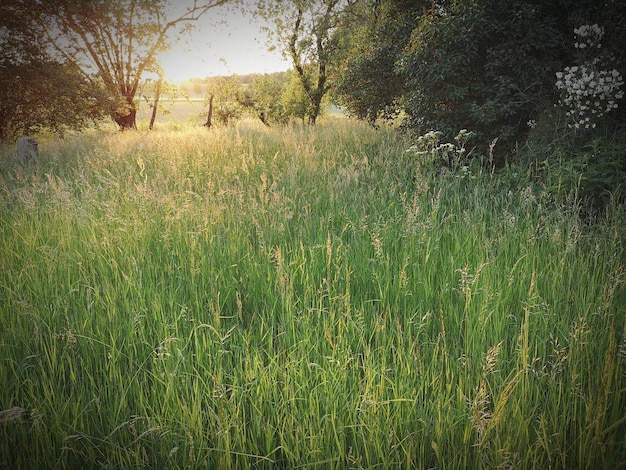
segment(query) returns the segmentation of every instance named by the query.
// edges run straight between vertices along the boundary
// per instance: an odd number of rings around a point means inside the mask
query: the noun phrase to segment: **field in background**
[[[179,128],[189,126],[201,126],[206,122],[208,109],[208,104],[203,100],[194,99],[190,100],[179,99],[177,100],[166,99],[159,102],[159,107],[155,123],[155,128],[165,128],[170,129],[174,126]],[[151,103],[142,101],[137,115],[138,129],[147,129],[150,121],[152,110]],[[335,118],[345,117],[345,115],[341,108],[335,105],[331,105],[323,113],[326,117]]]
[[[208,109],[208,104],[203,100],[182,100],[161,99],[159,103],[159,107],[155,123],[157,127],[162,124],[167,123],[176,123],[182,126],[191,125],[202,126],[206,120]],[[138,127],[143,127],[147,128],[150,121],[152,110],[151,103],[142,101],[137,115]]]
[[[210,131],[195,125],[126,133],[95,131],[41,143],[38,164],[24,168],[10,152],[0,158],[0,383],[0,467],[125,468],[617,468],[626,466],[625,209],[611,205],[595,222],[579,218],[576,195],[547,187],[531,168],[513,167],[495,175],[474,168],[442,173],[419,165],[407,142],[385,129],[376,131],[348,119],[326,119],[314,127],[265,128],[254,120]]]

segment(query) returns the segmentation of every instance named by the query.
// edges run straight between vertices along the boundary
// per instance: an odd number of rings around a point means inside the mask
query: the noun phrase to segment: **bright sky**
[[[191,78],[204,78],[208,76],[257,73],[267,73],[287,70],[291,67],[289,62],[284,59],[279,51],[267,52],[267,34],[259,28],[263,25],[249,14],[245,14],[239,9],[232,11],[222,8],[210,10],[196,22],[194,30],[186,35],[169,51],[160,56],[160,61],[164,69],[166,79],[175,83]],[[174,9],[188,2],[175,2]]]

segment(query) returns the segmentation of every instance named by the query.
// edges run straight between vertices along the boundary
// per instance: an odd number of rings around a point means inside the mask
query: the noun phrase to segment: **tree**
[[[216,119],[219,124],[226,125],[235,120],[240,118],[243,113],[243,108],[242,104],[243,96],[243,88],[240,80],[237,75],[213,77],[207,79],[207,103],[209,104],[211,111],[210,115]],[[209,117],[205,126],[210,128],[212,123]]]
[[[208,129],[209,129],[213,126],[212,125],[213,107],[214,95],[210,94],[208,98],[208,106],[207,121],[202,125]]]
[[[378,0],[359,3],[349,14],[345,15],[338,31],[338,40],[344,55],[332,78],[335,84],[334,96],[349,113],[374,125],[379,118],[391,119],[397,116],[402,108],[399,102],[406,90],[406,78],[397,72],[396,65],[402,57],[403,51],[410,39],[412,31],[418,26],[419,17],[426,7],[430,6],[430,0],[419,1],[413,0]]]
[[[287,116],[301,120],[304,124],[305,119],[309,113],[311,104],[302,85],[299,75],[294,71],[292,71],[288,74],[286,86],[281,97],[281,103]]]
[[[357,0],[291,0],[279,2],[272,0],[259,1],[257,12],[260,16],[273,22],[275,29],[268,32],[275,41],[286,57],[290,59],[298,76],[303,89],[310,103],[308,118],[310,124],[314,124],[320,112],[323,97],[330,91],[329,71],[336,59],[336,43],[334,35],[342,15],[355,4]]]
[[[154,126],[157,114],[169,115],[171,112],[167,104],[160,99],[166,95],[171,104],[171,100],[184,99],[189,100],[189,96],[184,86],[180,86],[166,80],[165,79],[160,69],[156,79],[150,78],[144,80],[137,93],[138,99],[147,105],[151,110],[151,117],[149,127],[151,131]]]
[[[60,134],[70,130],[83,128],[102,117],[102,105],[106,98],[102,93],[102,89],[88,82],[80,80],[76,70],[69,65],[52,62],[33,62],[14,66],[0,66],[1,83],[0,88],[0,140],[7,140],[21,134],[29,134],[45,128]]]
[[[171,35],[179,34],[211,9],[226,3],[230,0],[195,0],[182,14],[169,18],[165,0],[70,0],[55,2],[34,2],[27,0],[13,0],[14,8],[34,27],[38,28],[47,43],[55,52],[60,61],[71,64],[88,79],[98,78],[111,98],[112,104],[108,110],[109,114],[122,130],[136,128],[136,94],[145,73],[157,72],[158,54],[170,47]]]
[[[623,2],[616,0],[556,0],[552,2],[537,0],[513,0],[506,2],[495,0],[456,0],[448,2],[437,2],[440,6],[423,15],[398,63],[400,72],[407,78],[408,90],[405,94],[403,106],[408,116],[407,126],[419,134],[433,130],[442,131],[449,142],[460,129],[469,129],[476,134],[475,140],[481,153],[486,153],[490,143],[497,138],[495,157],[503,159],[514,154],[516,145],[526,139],[530,129],[528,123],[557,102],[556,73],[573,60],[571,44],[574,29],[582,24],[604,24],[616,55],[622,56],[625,36]]]
[[[163,75],[161,71],[159,71],[159,76],[157,81],[155,85],[154,100],[152,104],[152,110],[151,117],[149,125],[149,129],[152,130],[154,126],[159,104],[163,82]]]
[[[44,48],[41,33],[28,27],[14,7],[14,3],[9,1],[0,4],[0,82],[0,140],[4,141],[45,128],[62,134],[68,130],[79,129],[103,117],[102,109],[107,101],[100,83],[96,81],[89,82],[80,75],[72,64],[65,64],[51,58]]]
[[[527,122],[553,92],[554,72],[559,60],[563,38],[554,18],[541,1],[516,0],[504,3],[497,0],[458,0],[445,8],[432,10],[422,17],[419,27],[415,29],[401,61],[401,67],[409,86],[404,105],[410,127],[420,133],[436,130],[444,133],[445,139],[452,139],[460,129],[468,129],[475,133],[480,150],[486,153],[489,143],[497,137],[500,156],[511,154],[517,141],[524,137],[528,130]]]
[[[242,103],[244,107],[253,113],[267,126],[273,123],[282,124],[288,119],[288,117],[281,99],[276,99],[284,94],[286,73],[280,72],[278,73],[257,75],[253,77],[249,86],[245,89]]]

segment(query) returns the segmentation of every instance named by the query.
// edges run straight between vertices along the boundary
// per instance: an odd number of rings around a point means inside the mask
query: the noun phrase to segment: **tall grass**
[[[0,467],[123,468],[617,468],[626,466],[625,217],[623,207],[613,206],[594,223],[579,219],[574,196],[550,193],[519,167],[494,176],[480,171],[434,175],[419,167],[400,137],[384,130],[374,131],[348,120],[327,120],[314,127],[262,128],[250,122],[230,129],[181,129],[117,134],[97,132],[42,143],[38,165],[24,168],[7,151],[0,163],[0,383]]]

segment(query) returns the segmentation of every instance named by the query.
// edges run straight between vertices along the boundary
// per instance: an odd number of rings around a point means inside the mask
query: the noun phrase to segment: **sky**
[[[268,73],[287,70],[291,67],[289,62],[283,58],[280,51],[268,52],[267,33],[261,30],[262,24],[250,14],[245,14],[239,9],[232,11],[222,8],[209,9],[195,24],[193,31],[184,35],[180,41],[169,51],[158,57],[164,70],[166,80],[176,83],[192,78],[203,78],[210,76],[238,74],[243,75],[253,73]],[[185,3],[173,1],[179,5]]]

